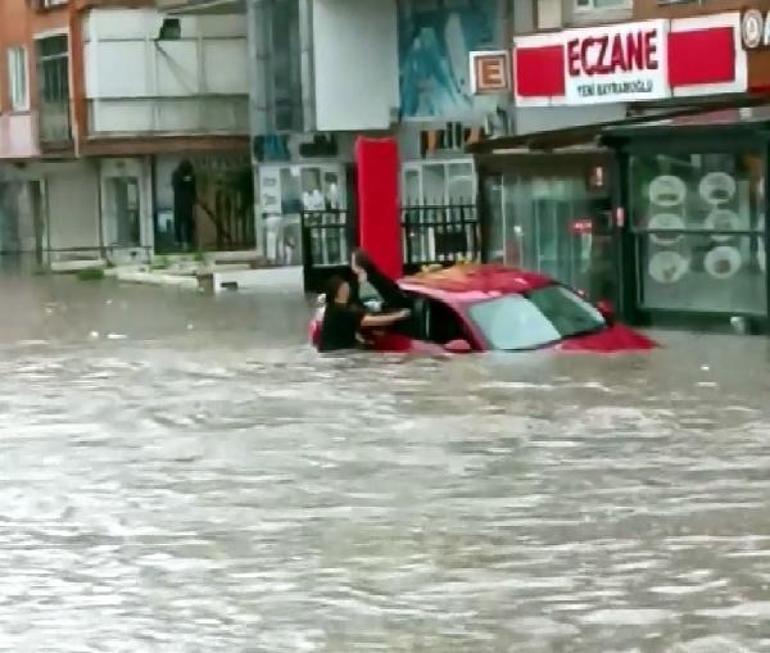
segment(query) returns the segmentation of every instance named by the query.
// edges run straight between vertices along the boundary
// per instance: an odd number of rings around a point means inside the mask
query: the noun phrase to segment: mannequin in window
[[[193,164],[187,159],[183,159],[172,175],[172,186],[174,194],[174,218],[175,234],[177,242],[182,249],[191,249],[195,243],[195,228],[194,209],[197,202],[197,190],[196,179]]]

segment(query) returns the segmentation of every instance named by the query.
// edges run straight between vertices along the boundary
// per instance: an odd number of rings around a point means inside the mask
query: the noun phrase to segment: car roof
[[[553,284],[553,279],[543,275],[497,264],[458,264],[449,268],[429,269],[403,279],[398,284],[405,290],[418,293],[450,303],[472,303],[510,294],[521,294]]]

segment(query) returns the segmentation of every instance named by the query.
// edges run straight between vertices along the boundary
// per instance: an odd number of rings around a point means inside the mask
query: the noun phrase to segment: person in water
[[[394,313],[373,315],[368,313],[359,306],[351,303],[351,290],[349,282],[339,276],[335,276],[330,280],[326,295],[325,309],[321,328],[318,348],[320,352],[326,352],[356,348],[359,342],[358,337],[361,328],[381,328],[389,326],[408,317],[409,311],[405,309]]]

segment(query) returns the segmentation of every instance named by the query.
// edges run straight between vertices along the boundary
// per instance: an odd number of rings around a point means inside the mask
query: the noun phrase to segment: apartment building
[[[60,0],[40,0],[36,2],[21,0],[7,0],[0,4],[0,190],[0,251],[10,254],[36,253],[39,262],[49,250],[65,251],[98,244],[96,205],[97,195],[95,176],[88,166],[76,161],[70,87],[71,82],[68,5]],[[55,205],[58,218],[52,221],[49,208]]]
[[[169,18],[157,11],[152,2],[137,0],[42,0],[37,4],[19,0],[8,0],[1,5],[2,113],[0,117],[0,177],[3,181],[2,242],[6,251],[36,251],[38,259],[55,265],[75,259],[100,259],[115,263],[147,260],[155,252],[175,252],[181,249],[255,249],[253,186],[250,162],[246,30],[242,20],[225,16]]]

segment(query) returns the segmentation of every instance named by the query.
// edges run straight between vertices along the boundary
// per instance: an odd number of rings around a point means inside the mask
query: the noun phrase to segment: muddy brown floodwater
[[[0,651],[36,652],[299,652],[303,651],[540,652],[666,651],[699,653],[770,650],[770,348],[763,338],[656,333],[667,347],[650,355],[607,358],[549,354],[459,357],[451,361],[364,355],[321,359],[304,345],[308,305],[292,290],[208,297],[183,292],[56,279],[5,276],[0,288]]]

